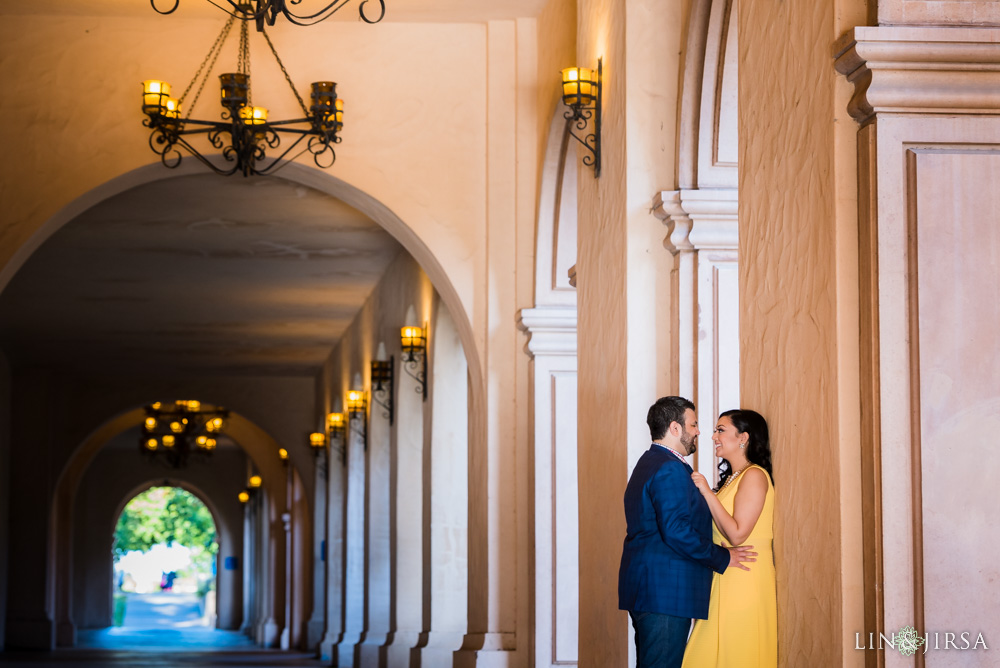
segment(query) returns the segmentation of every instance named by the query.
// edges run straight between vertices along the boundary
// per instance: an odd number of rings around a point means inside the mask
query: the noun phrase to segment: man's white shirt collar
[[[685,457],[672,448],[663,444],[654,442],[653,444],[663,448],[670,452],[682,462],[687,463]]]

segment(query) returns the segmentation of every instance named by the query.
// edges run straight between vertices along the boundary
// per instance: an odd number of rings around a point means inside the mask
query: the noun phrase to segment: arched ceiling
[[[93,207],[55,233],[29,259],[0,296],[0,343],[14,365],[46,366],[92,373],[216,374],[221,375],[314,375],[402,247],[386,232],[362,213],[330,196],[274,177],[244,179],[207,174],[168,178],[127,191]]]

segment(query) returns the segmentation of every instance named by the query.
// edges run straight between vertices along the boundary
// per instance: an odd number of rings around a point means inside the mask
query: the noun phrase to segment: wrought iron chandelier
[[[217,439],[229,415],[226,409],[216,406],[207,406],[196,400],[178,400],[170,403],[156,402],[144,407],[146,415],[142,428],[139,441],[140,450],[152,459],[163,461],[172,468],[183,468],[191,455],[210,456],[217,446]]]
[[[343,128],[343,101],[336,97],[336,83],[327,81],[311,83],[311,106],[307,109],[266,32],[261,31],[303,114],[301,119],[270,121],[266,107],[254,106],[250,77],[249,35],[246,21],[241,23],[236,72],[220,74],[222,111],[221,120],[198,120],[190,117],[190,110],[194,108],[236,19],[230,17],[180,98],[171,97],[171,84],[160,80],[143,81],[143,112],[148,116],[142,123],[153,130],[148,143],[167,168],[176,168],[183,159],[178,148],[182,148],[218,174],[228,176],[238,172],[246,176],[272,173],[285,164],[284,159],[293,160],[306,151],[310,152],[316,165],[321,168],[331,167],[336,158],[332,145],[341,142],[338,132]],[[205,135],[212,147],[221,151],[223,163],[219,164],[205,156],[188,140],[194,135]],[[296,137],[278,156],[268,158],[266,150],[280,148],[281,134]],[[186,116],[183,110],[192,91],[193,95]],[[297,154],[289,154],[308,138]]]
[[[263,32],[265,25],[273,26],[279,14],[295,25],[306,26],[324,21],[346,5],[349,0],[335,0],[323,7],[311,13],[295,14],[288,5],[300,5],[303,0],[252,0],[252,2],[231,0],[225,0],[227,7],[214,0],[207,0],[212,4],[233,16],[245,22],[253,21],[257,25],[257,30]],[[362,0],[358,8],[360,18],[367,23],[372,24],[380,22],[385,14],[384,0],[377,0],[380,8],[378,16],[372,19],[365,15],[364,7],[371,0]],[[181,0],[175,0],[169,9],[162,10],[157,7],[156,0],[149,0],[154,11],[164,15],[172,14],[178,7]]]

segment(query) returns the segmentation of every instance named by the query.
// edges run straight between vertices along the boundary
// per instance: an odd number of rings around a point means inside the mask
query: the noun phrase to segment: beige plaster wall
[[[337,148],[338,161],[327,172],[373,196],[411,227],[416,239],[442,261],[444,274],[469,312],[484,288],[485,190],[486,104],[488,87],[486,27],[480,24],[380,24],[377,28],[353,22],[326,22],[303,32],[285,24],[272,30],[273,40],[301,92],[314,80],[334,79],[346,104],[344,140]],[[20,130],[4,138],[14,159],[0,169],[0,196],[6,211],[0,232],[0,286],[42,237],[36,235],[50,218],[79,197],[117,177],[159,160],[147,147],[148,131],[141,126],[140,82],[159,75],[182,90],[224,22],[173,17],[56,17],[7,15],[0,24],[0,75],[7,91],[0,103],[0,113],[6,125]],[[276,68],[264,58],[264,46],[256,44],[253,74],[258,103],[266,101],[274,118],[292,116],[295,103]],[[218,112],[216,84],[209,82],[198,106],[201,116],[214,117]],[[57,90],[59,99],[75,101],[71,107],[43,102]],[[494,95],[509,102],[511,87],[498,88]]]
[[[560,119],[564,110],[561,103],[561,70],[576,64],[576,41],[577,11],[576,0],[550,0],[537,18],[537,78],[538,86],[536,118],[540,128],[547,128],[549,120],[558,112]],[[539,174],[544,163],[547,135],[544,131],[538,134],[538,155]]]
[[[595,65],[598,57],[604,56],[603,161],[601,177],[595,180],[591,169],[580,166],[577,271],[579,371],[578,414],[580,509],[580,666],[625,666],[630,652],[627,614],[617,611],[617,577],[625,528],[621,497],[634,462],[649,445],[645,414],[650,404],[676,386],[670,359],[669,278],[672,262],[662,245],[662,230],[648,207],[652,194],[674,184],[676,114],[680,64],[676,45],[682,36],[684,7],[682,2],[625,2],[618,0],[582,0],[578,5],[577,57],[580,65]]]
[[[857,665],[861,653],[847,654],[848,636],[861,627],[860,572],[860,531],[858,433],[857,275],[855,129],[845,111],[850,92],[836,80],[829,47],[841,32],[865,19],[863,2],[769,4],[745,0],[738,4],[739,36],[740,171],[739,194],[741,367],[741,404],[760,411],[770,423],[776,488],[775,545],[779,618],[779,665]]]

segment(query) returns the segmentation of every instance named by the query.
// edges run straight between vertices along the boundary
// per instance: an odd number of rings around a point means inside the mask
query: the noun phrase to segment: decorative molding
[[[537,355],[560,355],[575,356],[577,352],[577,307],[557,306],[541,306],[534,308],[522,309],[517,316],[517,326],[530,335],[525,348],[526,352],[533,357]]]
[[[834,45],[835,68],[856,87],[848,108],[849,113],[862,125],[880,112],[935,114],[951,113],[972,114],[1000,114],[1000,28],[908,27],[860,27],[853,28]]]
[[[727,78],[725,56],[729,31],[736,28],[732,12],[734,4],[731,0],[692,0],[689,16],[680,94],[677,172],[679,188],[736,188],[738,179],[736,164],[717,161],[720,145],[721,125],[719,105],[723,83]],[[728,80],[733,81],[736,77],[734,72]]]
[[[735,250],[738,243],[738,193],[736,189],[719,189],[662,191],[653,198],[653,212],[669,229],[663,245],[674,255],[682,251],[711,250]]]

